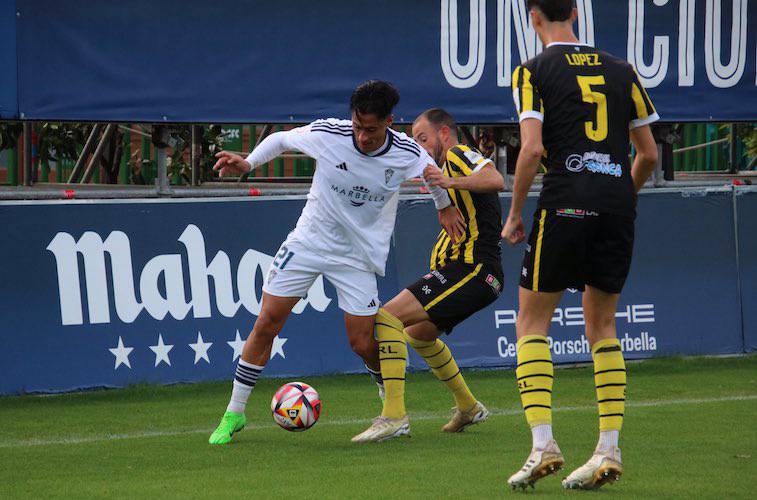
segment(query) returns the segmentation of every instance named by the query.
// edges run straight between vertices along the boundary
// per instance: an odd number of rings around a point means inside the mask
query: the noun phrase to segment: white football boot
[[[564,466],[564,458],[556,442],[552,439],[544,449],[533,449],[526,462],[523,467],[509,478],[508,483],[513,490],[519,487],[525,490],[529,485],[533,488],[535,483],[541,479],[557,472]]]
[[[404,417],[396,419],[380,416],[374,419],[372,424],[368,429],[352,438],[351,441],[356,443],[379,442],[402,436],[410,436],[410,428],[408,416],[406,414]]]
[[[618,481],[623,472],[620,448],[613,447],[608,450],[596,450],[587,463],[575,470],[566,478],[562,482],[563,487],[567,489],[575,489],[594,490],[609,482]]]
[[[450,421],[442,427],[442,431],[453,433],[464,431],[467,427],[486,421],[490,414],[489,410],[481,403],[477,402],[475,406],[469,410],[464,412],[457,407],[453,407],[453,415]]]

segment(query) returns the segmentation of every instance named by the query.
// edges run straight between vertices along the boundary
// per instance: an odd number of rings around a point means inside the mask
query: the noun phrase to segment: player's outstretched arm
[[[530,118],[522,121],[520,126],[521,132],[521,148],[516,165],[512,200],[509,214],[502,233],[502,238],[507,240],[512,246],[525,240],[525,231],[522,219],[522,211],[530,188],[537,173],[544,150],[542,140],[542,121]]]
[[[241,156],[225,151],[219,152],[216,156],[218,160],[213,169],[220,171],[220,176],[238,176],[249,172],[253,169],[274,159],[286,151],[302,151],[308,155],[310,138],[309,126],[274,133],[266,137],[244,160]]]
[[[653,172],[658,160],[658,149],[649,125],[645,125],[630,130],[630,138],[637,153],[633,162],[631,174],[636,192],[638,193]]]
[[[504,190],[504,179],[491,162],[489,162],[478,171],[470,175],[458,177],[452,177],[446,176],[438,169],[427,167],[424,171],[424,177],[427,183],[431,186],[437,186],[447,189],[451,189],[464,190],[479,193],[499,192]]]

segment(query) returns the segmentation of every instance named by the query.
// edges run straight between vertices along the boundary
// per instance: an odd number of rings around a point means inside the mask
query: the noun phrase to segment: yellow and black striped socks
[[[592,355],[594,362],[594,372],[600,423],[600,432],[620,431],[623,421],[625,401],[626,381],[626,370],[620,343],[616,338],[599,340],[592,347]]]
[[[400,320],[381,308],[376,317],[376,333],[379,346],[380,367],[385,389],[385,398],[382,416],[395,419],[404,417],[406,413],[404,397],[406,363],[407,365],[407,348],[404,336],[404,325]]]
[[[527,421],[532,428],[541,425],[551,425],[552,420],[551,401],[554,373],[548,341],[546,336],[538,335],[527,335],[517,341],[517,362],[516,375],[520,394]]]
[[[407,341],[410,345],[418,354],[422,356],[436,377],[445,384],[452,393],[457,407],[462,411],[467,411],[474,407],[477,401],[469,389],[449,349],[445,343],[438,339],[434,341],[426,341],[414,339],[405,333]]]

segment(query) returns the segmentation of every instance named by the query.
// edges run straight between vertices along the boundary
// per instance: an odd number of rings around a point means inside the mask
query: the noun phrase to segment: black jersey
[[[628,62],[586,45],[568,43],[551,44],[539,55],[516,68],[513,77],[513,92],[520,119],[536,118],[543,122],[544,165],[547,169],[539,202],[539,209],[582,209],[621,215],[635,216],[636,195],[631,176],[629,130],[655,121],[660,118],[634,70]]]
[[[453,204],[459,209],[466,223],[466,229],[462,240],[454,244],[445,231],[441,231],[432,252],[430,266],[432,270],[440,269],[450,262],[458,262],[471,265],[481,263],[487,264],[491,270],[501,275],[501,250],[499,245],[502,226],[500,201],[498,193],[476,193],[465,190],[447,189]],[[457,145],[448,150],[443,168],[445,175],[452,177],[461,177],[470,175],[490,162],[477,151],[463,145]]]

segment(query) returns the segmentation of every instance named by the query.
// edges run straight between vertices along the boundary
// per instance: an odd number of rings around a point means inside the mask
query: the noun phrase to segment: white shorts
[[[297,297],[304,298],[317,278],[322,275],[336,288],[339,308],[347,313],[357,316],[370,316],[378,313],[379,305],[376,277],[375,273],[328,261],[320,254],[307,248],[298,242],[288,240],[283,243],[270,266],[263,291],[276,297]]]

